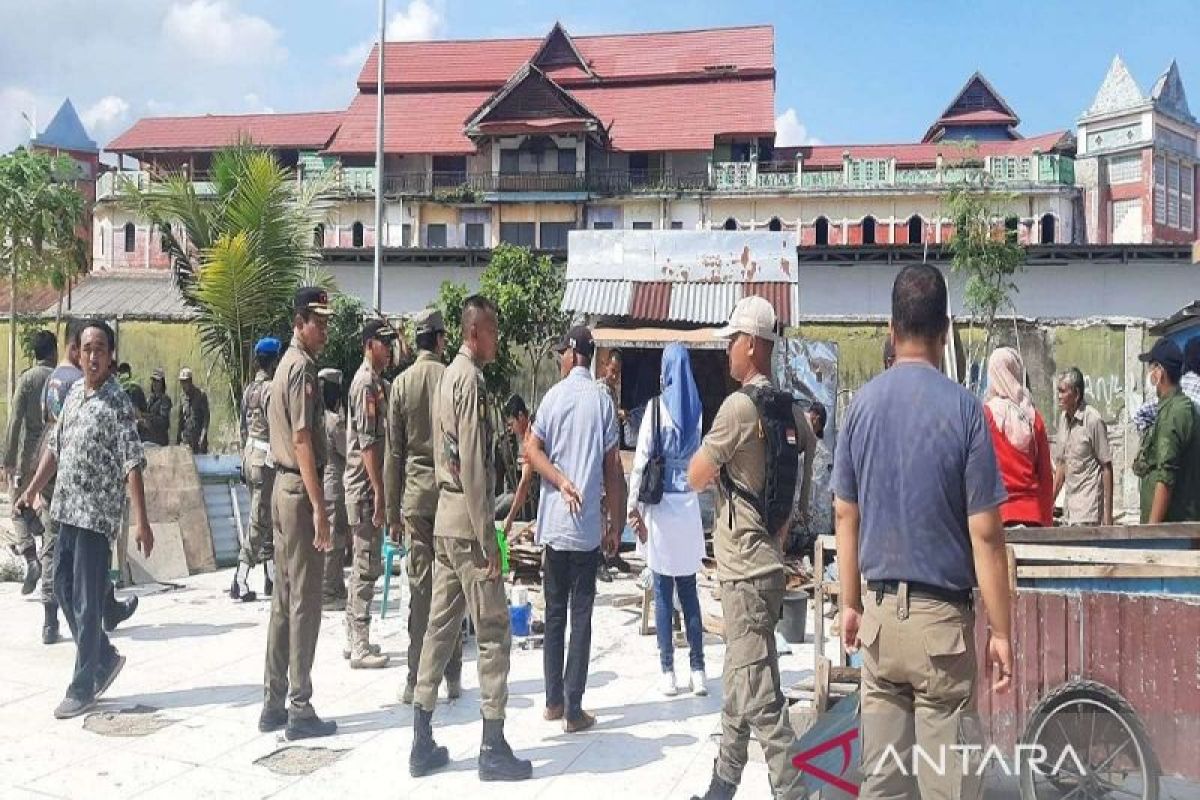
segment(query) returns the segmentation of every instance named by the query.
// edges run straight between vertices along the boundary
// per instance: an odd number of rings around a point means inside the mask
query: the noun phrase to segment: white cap
[[[189,368],[185,367],[180,370],[178,377],[179,381],[191,381],[193,378],[193,371]]]
[[[777,341],[779,337],[777,330],[777,315],[771,303],[764,298],[757,296],[747,296],[738,301],[733,310],[726,326],[714,332],[715,338],[730,338],[739,332],[769,341]]]

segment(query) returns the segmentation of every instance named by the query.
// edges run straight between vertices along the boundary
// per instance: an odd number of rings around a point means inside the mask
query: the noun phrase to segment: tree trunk
[[[9,333],[9,345],[6,396],[10,405],[14,393],[16,362],[16,349],[17,337],[16,333],[17,321],[16,307],[17,301],[16,274],[16,258],[14,257],[11,263],[10,276],[10,298]]]

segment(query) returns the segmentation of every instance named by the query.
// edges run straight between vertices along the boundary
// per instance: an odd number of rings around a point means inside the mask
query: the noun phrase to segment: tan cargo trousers
[[[461,649],[461,624],[465,613],[469,613],[476,629],[479,653],[477,663],[481,700],[481,715],[488,720],[504,719],[507,702],[511,644],[510,618],[502,579],[487,580],[487,561],[475,540],[434,536],[435,558],[431,609],[421,657],[414,700],[423,710],[434,711],[438,686],[454,651]]]
[[[312,506],[300,475],[279,470],[274,485],[272,503],[276,572],[267,642],[264,706],[270,710],[283,710],[286,695],[290,715],[301,718],[313,716],[311,673],[321,622],[321,592],[325,555],[314,547],[315,531]]]
[[[416,687],[424,641],[429,622],[433,589],[434,551],[433,516],[405,516],[405,528],[408,538],[407,568],[410,592],[408,626],[409,643],[407,659],[407,686]],[[461,634],[445,668],[444,676],[448,682],[460,680],[462,669],[462,639]]]
[[[353,542],[353,554],[348,585],[348,600],[346,608],[346,626],[352,658],[360,658],[368,654],[370,617],[376,582],[383,572],[382,557],[382,530],[372,525],[373,493],[369,492],[366,496],[356,501],[347,501],[347,515]]]
[[[773,634],[780,617],[785,589],[785,576],[780,572],[769,576],[721,583],[721,603],[724,622],[726,645],[723,672],[722,736],[716,770],[720,778],[738,785],[747,762],[749,741],[752,731],[764,751],[775,797],[798,797],[793,787],[799,774],[787,754],[794,740],[785,699],[781,691],[778,655]]]
[[[974,639],[974,613],[970,605],[909,596],[907,584],[901,582],[899,593],[878,595],[864,587],[864,611],[859,635],[863,657],[861,709],[862,760],[863,781],[859,798],[937,800],[979,797],[982,786],[977,774],[979,752],[964,766],[961,745],[983,745],[973,717],[977,667]]]

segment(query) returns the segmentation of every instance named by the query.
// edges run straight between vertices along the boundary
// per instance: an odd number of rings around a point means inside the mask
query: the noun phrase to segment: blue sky
[[[642,0],[549,3],[532,0],[388,0],[393,35],[399,38],[462,38],[543,35],[557,18],[576,34],[770,23],[774,25],[777,72],[776,114],[786,115],[787,135],[830,143],[915,141],[975,69],[982,71],[1018,112],[1026,135],[1072,127],[1099,85],[1113,55],[1120,52],[1145,91],[1174,56],[1200,105],[1199,3],[1176,0],[1157,2],[976,1],[842,2],[649,2]],[[305,110],[345,107],[353,94],[355,77],[376,24],[376,0],[104,0],[5,1],[0,12],[0,151],[17,143],[26,130],[19,114],[36,112],[41,127],[69,94],[102,145],[142,115]]]

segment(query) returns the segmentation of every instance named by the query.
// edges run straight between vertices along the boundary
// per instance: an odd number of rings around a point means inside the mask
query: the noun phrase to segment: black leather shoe
[[[115,592],[106,599],[103,616],[103,625],[106,632],[112,632],[122,623],[128,620],[137,610],[139,603],[139,599],[135,594],[122,602],[115,599]],[[110,592],[114,591],[110,587]]]
[[[327,737],[335,734],[337,730],[337,724],[334,720],[325,721],[314,715],[310,717],[300,718],[289,716],[285,731],[285,738],[290,741],[302,739]]]
[[[258,726],[259,731],[265,733],[275,732],[283,729],[287,726],[288,720],[288,715],[286,711],[282,709],[274,710],[264,707],[259,719]]]

